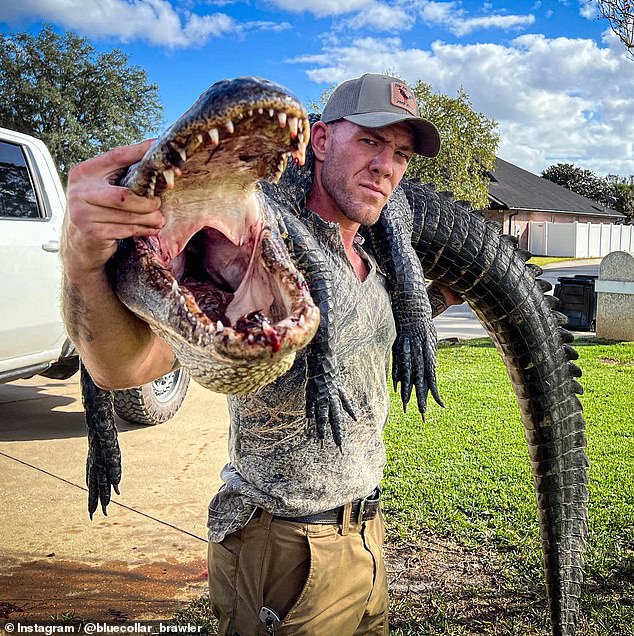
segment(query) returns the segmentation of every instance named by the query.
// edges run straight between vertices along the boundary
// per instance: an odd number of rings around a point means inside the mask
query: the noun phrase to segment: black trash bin
[[[594,331],[596,322],[596,301],[595,282],[598,276],[582,275],[576,275],[572,277],[559,277],[554,289],[554,294],[560,301],[559,311],[568,317],[568,328],[583,331]]]

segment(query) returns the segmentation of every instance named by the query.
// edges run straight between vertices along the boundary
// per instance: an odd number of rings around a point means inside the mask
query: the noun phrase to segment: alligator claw
[[[411,398],[412,390],[416,389],[417,408],[424,421],[427,404],[427,396],[430,391],[434,399],[440,406],[444,405],[438,393],[435,382],[431,387],[427,378],[435,378],[435,348],[430,348],[428,344],[428,336],[422,325],[412,325],[405,328],[400,328],[392,350],[392,379],[395,392],[400,382],[400,394],[404,412]]]
[[[334,372],[325,370],[318,360],[309,360],[309,370],[306,389],[306,414],[309,421],[315,421],[317,436],[323,443],[326,433],[326,427],[329,425],[336,446],[342,451],[344,411],[356,422],[356,417],[350,400]],[[309,357],[315,358],[309,352]]]
[[[86,466],[86,483],[88,490],[88,510],[91,520],[100,503],[104,516],[107,516],[107,507],[111,500],[111,489],[120,494],[118,486],[121,479],[121,453],[117,437],[117,432],[114,421],[114,408],[112,392],[101,389],[95,385],[82,363],[81,368],[81,376],[82,398],[85,411],[88,430],[88,454]]]

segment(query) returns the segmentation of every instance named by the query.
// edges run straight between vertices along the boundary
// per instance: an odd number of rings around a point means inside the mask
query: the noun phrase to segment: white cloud
[[[441,2],[432,0],[425,0],[414,5],[418,8],[421,17],[426,24],[443,26],[456,36],[461,37],[479,29],[497,28],[503,30],[516,29],[530,25],[535,22],[535,17],[531,14],[522,15],[490,12],[492,8],[488,2],[483,5],[484,14],[480,16],[470,16],[462,7],[462,2],[458,1]]]
[[[516,38],[508,44],[482,44],[460,45],[435,42],[429,50],[405,48],[399,38],[358,38],[347,45],[325,46],[320,54],[291,60],[309,65],[308,76],[316,82],[330,84],[367,72],[381,72],[390,67],[412,83],[420,79],[431,84],[435,91],[454,95],[461,85],[471,97],[475,109],[498,121],[501,135],[500,156],[538,174],[552,163],[566,160],[601,174],[634,175],[634,65],[616,38],[606,33],[603,46],[589,39],[556,38],[549,39],[542,35],[526,35]]]
[[[279,8],[287,11],[296,13],[307,12],[319,17],[344,14],[364,10],[367,4],[367,0],[271,0],[271,3]]]
[[[360,29],[368,27],[372,27],[376,30],[393,32],[410,29],[415,21],[415,16],[401,7],[382,4],[375,2],[366,2],[362,11],[350,18],[345,20],[338,25],[338,28],[349,29]]]
[[[534,23],[536,18],[530,13],[529,15],[492,15],[456,20],[449,25],[450,30],[457,36],[461,36],[466,35],[478,29],[495,28],[506,30],[530,25]]]
[[[589,20],[597,18],[598,14],[597,5],[595,0],[579,0],[580,7],[579,12],[581,16]]]
[[[167,0],[24,0],[11,3],[0,3],[0,21],[11,24],[26,18],[36,18],[53,21],[64,28],[76,30],[91,37],[113,37],[125,42],[138,40],[165,47],[202,47],[210,38],[242,33],[247,30],[283,30],[290,27],[289,23],[255,22],[240,23],[225,13],[214,13],[210,15],[199,15],[186,10],[177,11]]]

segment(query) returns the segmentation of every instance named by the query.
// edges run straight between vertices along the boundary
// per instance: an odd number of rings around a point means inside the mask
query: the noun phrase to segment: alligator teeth
[[[263,108],[258,108],[258,112],[261,116],[263,113]]]
[[[224,324],[221,322],[223,321],[218,320],[216,324],[216,331],[217,333],[221,333],[224,329]]]
[[[225,126],[227,130],[230,134],[233,134],[235,129],[234,126],[233,122],[230,118],[225,124]]]
[[[300,140],[298,144],[298,148],[293,154],[293,156],[300,165],[304,165],[305,161],[306,144],[301,141]]]
[[[213,145],[218,145],[219,143],[219,133],[217,128],[213,128],[208,131],[208,135]]]
[[[293,138],[297,137],[298,133],[298,118],[296,117],[292,116],[288,118],[288,124],[291,134],[291,138]]]
[[[287,114],[283,112],[279,112],[281,113],[278,113],[278,119],[280,127],[285,127],[287,122]]]
[[[299,327],[304,327],[305,325],[305,319],[304,314],[301,314],[298,323]]]
[[[187,156],[185,152],[184,148],[175,143],[171,143],[169,144],[172,150],[180,155],[181,159],[185,162],[187,160]]]
[[[254,336],[251,334],[249,334],[247,338],[247,342],[250,344],[252,344],[255,340]]]
[[[173,189],[174,187],[175,174],[173,169],[168,169],[170,170],[164,170],[162,173],[167,185],[168,189]]]
[[[202,144],[204,140],[204,139],[203,135],[199,133],[200,134],[196,134],[196,139],[197,139],[199,143],[198,145]]]
[[[179,285],[178,284],[177,280],[174,279],[171,287],[172,291],[175,295],[180,293]]]
[[[184,296],[182,294],[179,299],[179,302],[181,306],[184,306],[186,302],[186,300]]]
[[[269,334],[274,333],[274,329],[271,326],[267,320],[263,320],[262,323],[262,330],[264,334],[268,336]]]
[[[275,112],[273,108],[269,108],[271,109],[268,109],[269,116],[272,118],[274,117]]]
[[[248,110],[248,114],[250,117],[253,116],[253,110]]]

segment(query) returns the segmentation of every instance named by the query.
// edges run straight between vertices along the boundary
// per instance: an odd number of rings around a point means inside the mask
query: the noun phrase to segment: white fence
[[[600,258],[614,251],[634,252],[634,225],[595,224],[578,222],[570,223],[538,222],[530,222],[529,233],[529,251],[535,255],[583,258]]]

